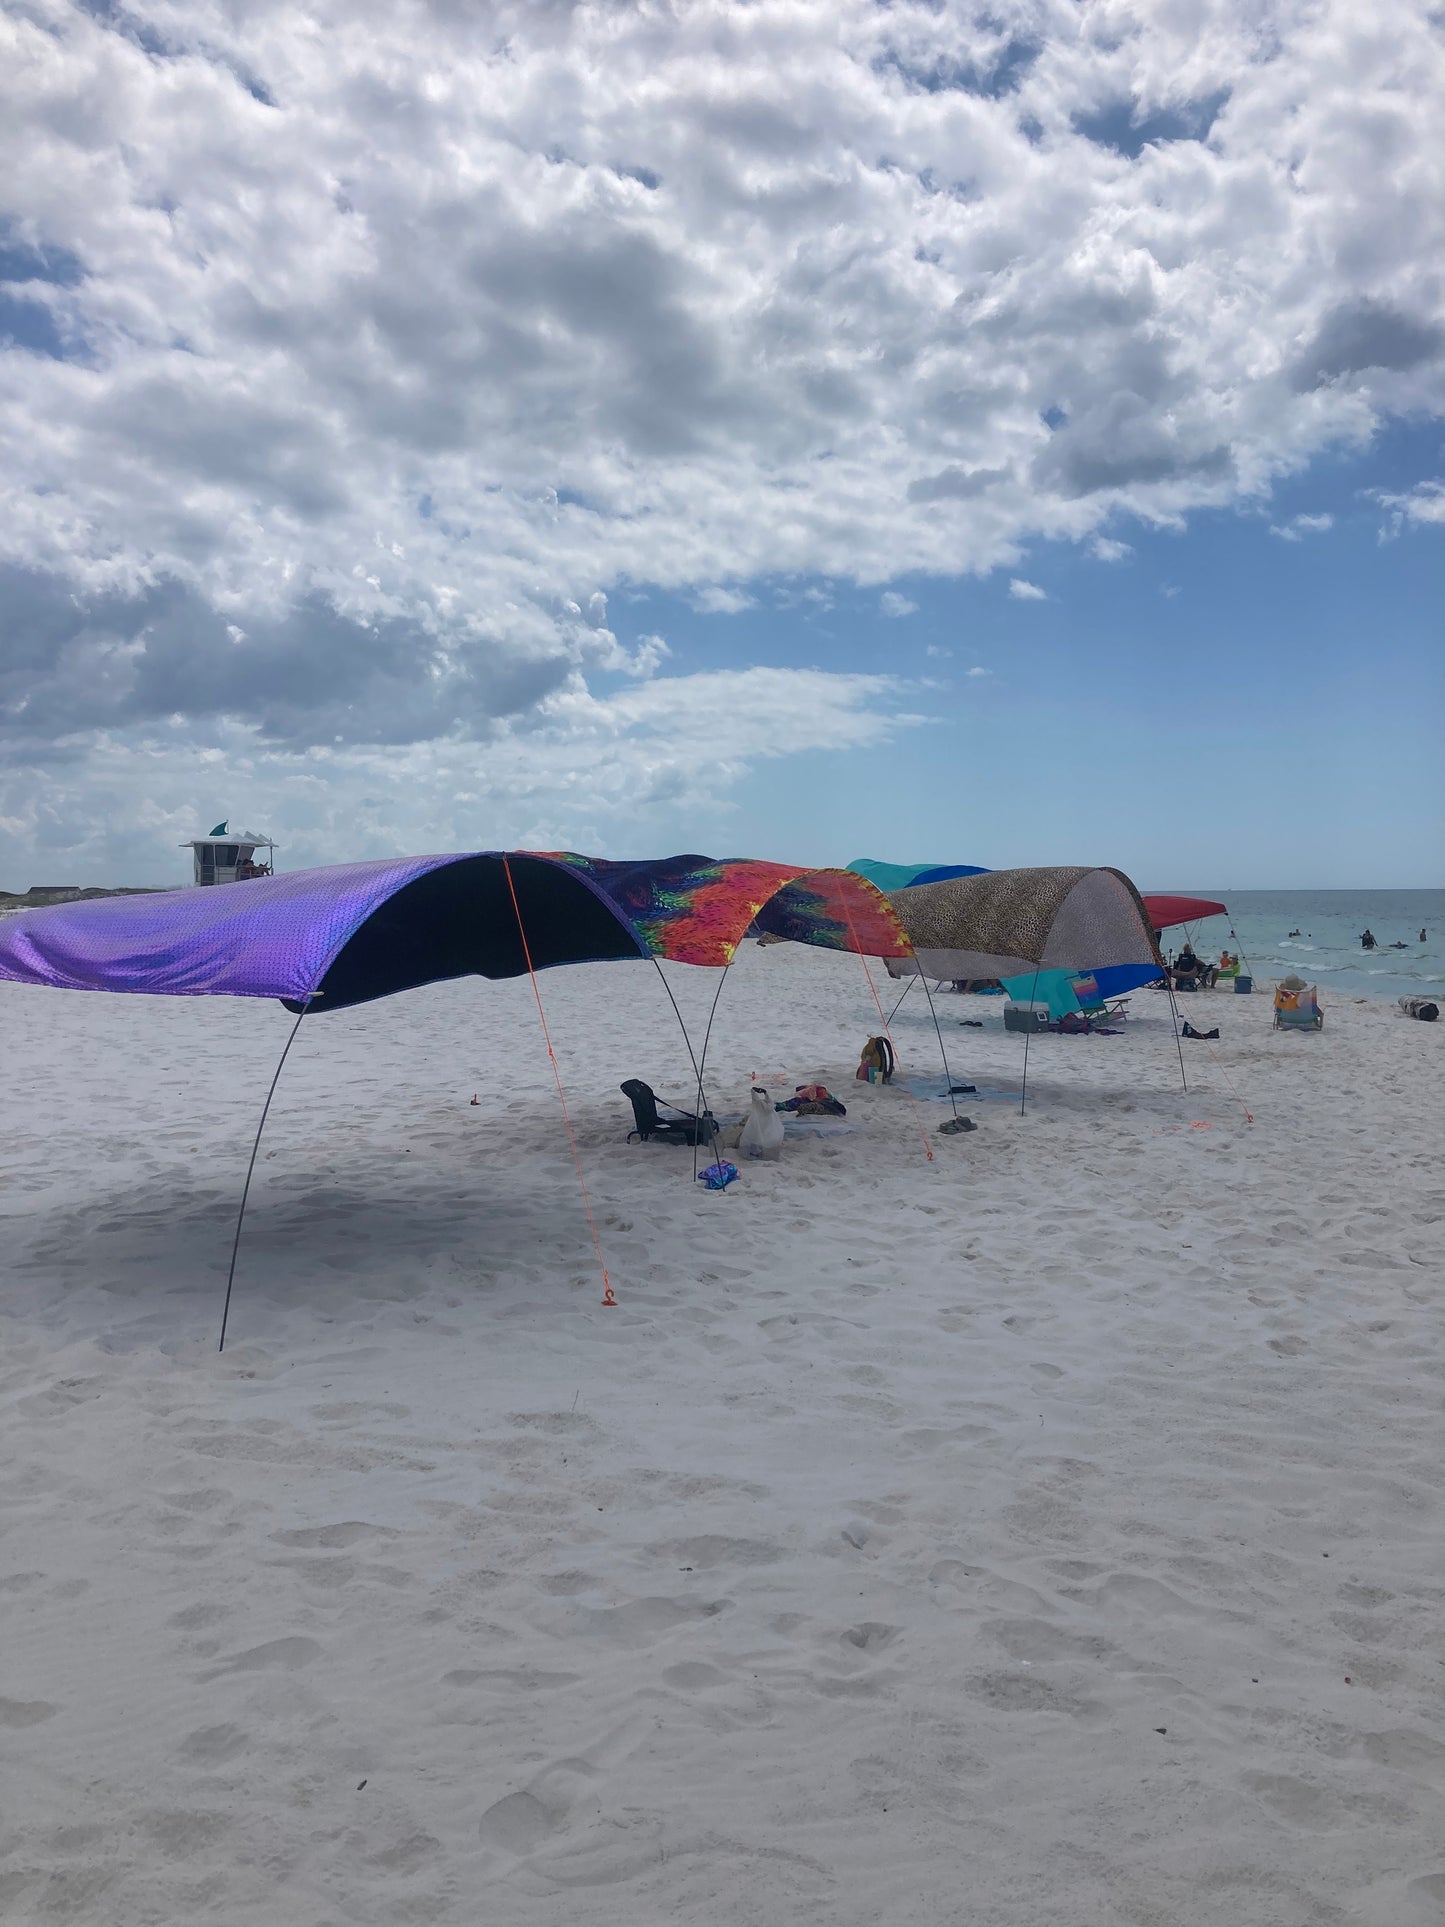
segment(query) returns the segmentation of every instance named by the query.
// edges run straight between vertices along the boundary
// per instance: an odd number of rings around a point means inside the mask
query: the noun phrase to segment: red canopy
[[[1216,915],[1228,915],[1227,908],[1222,902],[1167,894],[1144,894],[1143,901],[1154,929],[1158,930]]]

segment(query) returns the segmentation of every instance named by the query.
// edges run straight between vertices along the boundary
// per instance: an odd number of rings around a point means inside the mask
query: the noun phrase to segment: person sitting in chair
[[[1175,985],[1180,988],[1187,987],[1194,990],[1202,970],[1202,966],[1190,943],[1188,939],[1176,958],[1173,970]]]

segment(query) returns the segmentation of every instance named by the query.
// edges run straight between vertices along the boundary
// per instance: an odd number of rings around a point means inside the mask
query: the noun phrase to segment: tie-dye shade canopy
[[[554,859],[586,877],[635,928],[648,954],[688,963],[719,965],[730,962],[739,942],[755,922],[760,933],[823,947],[882,957],[909,955],[909,944],[895,912],[877,887],[846,869],[811,870],[758,860],[687,856],[627,863],[557,852]]]
[[[385,860],[306,871],[208,888],[78,902],[17,915],[0,923],[0,978],[53,987],[155,994],[278,998],[296,1008],[339,1009],[433,981],[473,974],[502,978],[565,963],[651,957],[716,966],[729,963],[749,926],[796,941],[887,958],[910,954],[898,917],[875,886],[852,872],[691,855],[625,864],[564,853],[487,852]]]

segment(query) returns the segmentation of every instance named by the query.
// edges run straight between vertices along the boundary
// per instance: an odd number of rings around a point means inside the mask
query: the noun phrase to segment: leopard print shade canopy
[[[893,975],[908,975],[916,967],[939,978],[1002,977],[1036,967],[1090,969],[1110,965],[1159,963],[1159,956],[1143,901],[1129,877],[1110,867],[1058,866],[989,872],[906,888],[889,895],[917,955],[917,967],[910,959],[888,965]]]

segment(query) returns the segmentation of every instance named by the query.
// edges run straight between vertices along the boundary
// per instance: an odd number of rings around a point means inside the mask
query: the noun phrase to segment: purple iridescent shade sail
[[[48,987],[171,995],[221,995],[302,1001],[312,995],[346,942],[375,911],[409,882],[464,858],[445,854],[342,865],[213,887],[74,903],[21,913],[0,921],[0,978]]]

